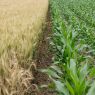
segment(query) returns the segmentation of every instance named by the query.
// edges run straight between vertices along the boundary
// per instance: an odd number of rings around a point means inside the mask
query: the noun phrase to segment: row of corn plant
[[[53,60],[54,64],[50,67],[47,69],[41,71],[44,72],[48,74],[50,78],[53,82],[53,83],[49,85],[49,87],[54,88],[58,93],[58,95],[94,95],[95,91],[95,84],[94,80],[95,76],[95,68],[93,64],[93,66],[89,64],[89,60],[90,60],[86,55],[82,55],[82,52],[83,50],[88,48],[88,45],[84,44],[81,40],[76,40],[77,35],[78,35],[77,31],[73,31],[71,26],[67,26],[65,22],[61,16],[60,15],[60,11],[57,5],[58,3],[58,1],[54,0],[56,1],[50,1],[51,11],[52,17],[51,15],[52,23],[52,29],[53,35],[51,39],[51,44],[53,49],[54,55],[55,53]]]
[[[84,18],[80,16],[79,13],[77,16],[75,10],[80,11],[82,14],[81,8],[76,8],[78,7],[82,7],[80,6],[81,4],[82,3],[78,3],[81,2],[82,1],[77,2],[79,1],[75,0],[72,0],[72,3],[71,0],[66,1],[68,0],[61,0],[57,3],[59,4],[59,8],[61,12],[63,18],[66,19],[68,24],[72,26],[72,29],[78,32],[78,38],[82,38],[85,42],[86,43],[90,45],[91,47],[95,49],[95,35],[94,37],[95,33],[95,28],[93,27],[92,26],[89,22],[89,25],[88,22],[84,20],[85,17],[85,19],[89,20],[85,15],[84,16],[83,14]],[[82,2],[86,2],[86,0],[83,0]],[[89,7],[91,7],[90,4]],[[85,6],[84,6],[85,8],[87,7]],[[85,11],[84,8],[83,11]],[[94,10],[93,11],[94,13]]]

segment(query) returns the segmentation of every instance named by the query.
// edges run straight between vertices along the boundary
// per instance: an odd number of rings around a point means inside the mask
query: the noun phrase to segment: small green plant
[[[89,80],[89,75],[90,71],[89,66],[87,64],[83,64],[79,67],[77,67],[77,65],[74,59],[70,59],[70,63],[67,63],[69,64],[65,67],[64,72],[63,74],[63,71],[57,66],[52,66],[48,69],[47,70],[43,70],[43,72],[47,73],[50,77],[54,84],[54,85],[50,87],[54,87],[59,93],[58,95],[94,95],[94,93],[95,85],[91,85],[93,84],[93,82],[90,78]]]

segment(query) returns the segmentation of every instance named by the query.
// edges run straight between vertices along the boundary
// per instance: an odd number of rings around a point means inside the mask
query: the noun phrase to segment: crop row
[[[63,2],[63,0],[60,0],[60,2],[58,2],[60,6],[59,7],[59,8],[61,12],[62,17],[66,19],[67,20],[67,24],[68,22],[70,26],[71,25],[73,30],[78,32],[78,37],[84,40],[86,44],[88,44],[93,48],[95,49],[95,43],[94,39],[95,41],[95,35],[94,37],[95,33],[94,30],[95,32],[95,28],[90,25],[89,24],[91,23],[87,23],[84,19],[79,16],[81,15],[76,15],[76,13],[70,10],[72,9],[68,8],[70,7],[69,4],[66,4],[62,5],[62,4],[67,2]],[[61,3],[62,1],[63,3]]]
[[[51,15],[52,23],[52,30],[53,34],[51,39],[51,43],[53,50],[54,54],[55,54],[53,59],[54,65],[49,68],[43,71],[47,73],[53,82],[52,86],[50,86],[55,88],[55,89],[58,93],[58,95],[94,95],[95,87],[94,83],[95,84],[94,80],[95,76],[95,68],[92,59],[94,60],[93,57],[94,54],[91,55],[94,51],[91,49],[95,47],[89,43],[91,42],[94,44],[93,40],[94,38],[93,33],[95,32],[91,31],[89,32],[90,29],[93,30],[90,26],[86,25],[84,21],[79,19],[69,8],[63,1],[67,1],[65,0],[54,0],[56,1],[51,0],[50,3],[51,8],[51,12],[52,16]],[[71,0],[73,1],[75,0]],[[93,36],[93,38],[91,37]]]

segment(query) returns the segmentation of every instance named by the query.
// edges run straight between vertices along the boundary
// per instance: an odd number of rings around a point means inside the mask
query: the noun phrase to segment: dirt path
[[[49,39],[48,39],[51,35],[51,23],[50,18],[50,14],[48,11],[46,27],[43,33],[41,40],[39,42],[38,49],[37,47],[36,57],[37,69],[43,69],[44,67],[44,69],[51,65],[52,61],[52,57],[53,55],[51,51],[50,53],[49,47],[50,47],[49,43]],[[35,71],[34,74],[35,79],[34,82],[36,84],[39,86],[41,85],[50,83],[50,81],[47,75],[38,71]],[[56,95],[54,91],[51,91],[46,88],[47,89],[42,89],[37,93],[33,95]]]

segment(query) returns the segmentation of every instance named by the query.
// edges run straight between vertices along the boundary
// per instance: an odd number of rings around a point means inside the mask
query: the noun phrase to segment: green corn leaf
[[[45,73],[49,75],[50,76],[54,77],[55,78],[60,78],[55,71],[54,71],[50,69],[44,69],[40,70],[40,71]]]
[[[94,66],[91,70],[90,75],[90,77],[95,77],[95,68]]]
[[[66,85],[71,94],[71,95],[75,95],[74,90],[68,81],[66,81]]]
[[[80,81],[83,82],[86,77],[88,73],[88,65],[87,64],[83,64],[85,65],[81,67],[79,77],[80,77]]]
[[[70,70],[73,74],[74,75],[78,74],[77,73],[76,68],[76,64],[74,59],[70,59]]]
[[[70,95],[68,90],[66,89],[65,84],[59,81],[53,80],[54,84],[55,82],[56,89],[57,91],[64,94],[65,95]]]
[[[94,82],[86,95],[95,95],[95,82]]]
[[[58,66],[53,65],[53,66],[50,67],[60,74],[63,74],[61,70]]]
[[[74,84],[76,91],[79,90],[79,78],[78,77],[76,64],[74,59],[70,59],[70,69],[69,67],[70,73],[70,79],[72,79],[72,83]]]

